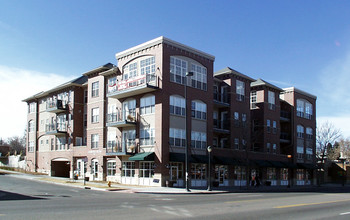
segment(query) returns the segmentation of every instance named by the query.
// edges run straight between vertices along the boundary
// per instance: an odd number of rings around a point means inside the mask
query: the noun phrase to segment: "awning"
[[[130,160],[128,161],[154,161],[154,152],[146,152],[144,153],[140,153],[136,154],[128,159]]]
[[[200,163],[207,164],[209,161],[209,157],[206,155],[192,155],[190,156],[194,159],[194,163]]]
[[[273,167],[273,165],[272,164],[265,160],[254,160],[256,161],[252,161],[259,167]]]
[[[300,163],[296,164],[298,165],[298,168],[305,169],[316,169],[316,166],[312,164]]]
[[[282,168],[286,168],[287,167],[284,163],[277,161],[267,161],[273,165],[273,167]]]
[[[241,162],[233,158],[225,157],[214,156],[214,158],[213,156],[214,162],[215,164],[226,165],[244,165]]]
[[[170,162],[185,162],[185,154],[183,153],[173,153],[171,152],[169,156],[170,156]],[[191,157],[189,155],[188,160],[189,163],[193,163],[196,161]]]
[[[283,162],[286,166],[286,168],[297,168],[299,167],[295,164],[290,162]]]

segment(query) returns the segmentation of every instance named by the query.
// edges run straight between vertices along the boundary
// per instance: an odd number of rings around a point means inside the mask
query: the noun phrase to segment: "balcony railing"
[[[219,103],[228,104],[230,103],[230,96],[227,94],[220,93],[214,92],[214,101],[215,101]]]
[[[65,107],[67,106],[63,105],[63,101],[61,100],[55,100],[53,101],[48,101],[46,104],[46,111],[48,112],[52,112],[57,113],[62,112],[68,109]]]
[[[136,124],[137,119],[135,111],[118,111],[116,112],[107,114],[107,126],[115,127],[132,126]]]
[[[280,138],[281,142],[290,142],[291,138],[289,134],[285,132],[281,132],[280,134]]]
[[[291,113],[287,111],[281,110],[280,113],[280,117],[281,119],[290,120],[291,118]]]
[[[125,155],[128,153],[134,153],[136,149],[136,145],[135,140],[128,140],[123,142],[119,141],[108,141],[107,144],[106,153],[108,154]]]
[[[117,82],[116,84],[108,86],[107,89],[107,96],[113,98],[123,98],[131,96],[140,94],[158,89],[158,77],[155,75],[145,74],[147,75],[142,75]]]
[[[59,134],[63,134],[67,132],[66,125],[65,123],[50,123],[52,124],[47,124],[45,127],[45,131],[47,134],[51,134],[55,135]]]
[[[214,129],[223,130],[229,130],[230,128],[230,124],[229,120],[222,120],[214,119]]]

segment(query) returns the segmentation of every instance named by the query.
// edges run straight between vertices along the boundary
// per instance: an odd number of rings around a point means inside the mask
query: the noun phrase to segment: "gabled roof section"
[[[82,74],[82,75],[86,76],[90,76],[89,75],[101,72],[103,72],[112,68],[116,66],[115,65],[111,63],[107,63],[107,64],[101,66],[89,71]]]
[[[81,86],[85,84],[87,82],[88,78],[87,76],[81,76],[72,80],[62,84],[49,90],[45,91],[43,91],[32,96],[21,101],[27,102],[31,100],[37,99],[40,98],[47,96],[51,93],[66,88],[70,86]]]
[[[100,75],[105,76],[115,75],[113,74],[117,75],[121,75],[121,73],[120,69],[116,66],[114,66],[114,67],[108,70],[101,73]]]
[[[281,92],[282,91],[283,91],[282,89],[278,87],[263,80],[259,78],[259,79],[251,83],[251,87],[262,86],[264,86],[272,88]]]
[[[225,68],[220,70],[214,73],[214,77],[217,76],[221,76],[227,74],[231,74],[236,75],[243,78],[248,80],[250,81],[254,81],[256,80],[239,72],[229,67],[227,67]]]
[[[316,100],[317,98],[317,96],[311,94],[301,90],[294,87],[290,87],[288,88],[283,88],[283,92],[281,93],[292,92],[296,92],[311,98]]]
[[[164,43],[187,51],[198,55],[206,58],[213,61],[215,60],[215,56],[209,54],[180,43],[172,40],[163,36],[159,37],[141,44],[123,51],[115,54],[115,56],[117,60],[128,55],[132,54],[147,48],[160,44]]]

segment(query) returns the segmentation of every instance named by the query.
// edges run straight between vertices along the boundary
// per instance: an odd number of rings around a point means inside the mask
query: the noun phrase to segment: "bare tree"
[[[25,139],[24,137],[14,136],[9,138],[8,138],[7,142],[11,149],[11,154],[18,154],[25,155],[26,151],[25,150]]]
[[[317,149],[317,154],[322,164],[323,164],[328,153],[332,153],[331,150],[334,145],[336,142],[341,136],[341,131],[338,129],[331,123],[328,121],[317,127],[316,136],[316,142],[317,146],[316,151]]]

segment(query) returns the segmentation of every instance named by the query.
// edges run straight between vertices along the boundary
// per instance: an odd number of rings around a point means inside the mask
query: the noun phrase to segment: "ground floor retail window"
[[[302,169],[298,169],[297,168],[296,173],[297,180],[304,180],[304,170]]]
[[[153,178],[154,174],[154,162],[140,162],[140,174],[139,172],[140,177],[145,178]]]
[[[276,176],[276,168],[267,168],[267,180],[276,180],[277,179]]]
[[[116,172],[116,161],[107,161],[107,176],[115,176]]]
[[[235,166],[234,173],[234,179],[237,180],[246,180],[246,167],[239,166]]]
[[[286,168],[281,168],[281,180],[288,180],[288,169]]]
[[[170,174],[171,180],[173,180],[182,179],[183,177],[183,163],[173,162],[171,163],[170,164]]]
[[[134,177],[135,175],[135,163],[133,162],[122,162],[122,176],[127,177]]]
[[[191,167],[191,176],[192,180],[206,180],[206,164],[192,164]]]
[[[228,174],[227,170],[227,166],[221,165],[215,165],[215,180],[219,182],[219,184],[224,184],[225,180],[229,179],[228,178],[227,174]]]

